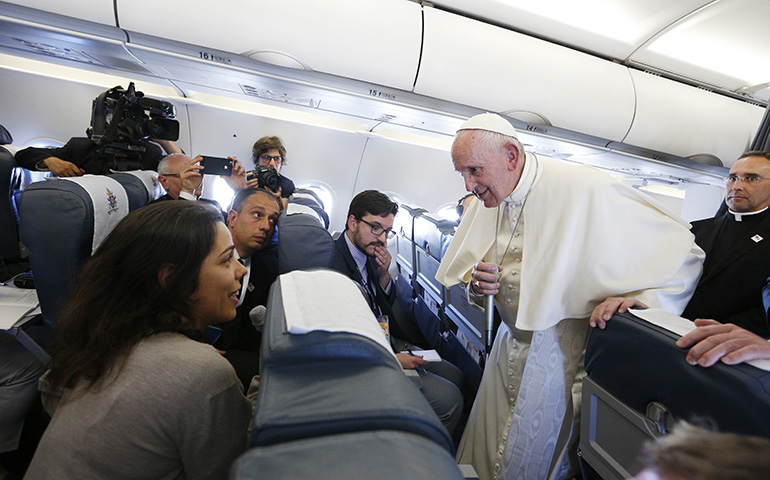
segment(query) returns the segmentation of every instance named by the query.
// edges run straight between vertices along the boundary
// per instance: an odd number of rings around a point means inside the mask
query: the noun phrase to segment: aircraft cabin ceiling
[[[532,147],[607,168],[614,164],[630,171],[643,160],[662,167],[656,169],[665,178],[676,178],[679,166],[690,170],[682,176],[718,178],[726,169],[688,160],[693,157],[710,158],[728,167],[750,143],[760,123],[770,92],[770,52],[762,47],[770,44],[770,2],[766,0],[651,0],[644,2],[625,0],[438,0],[431,2],[404,0],[263,1],[229,0],[225,4],[200,0],[81,0],[75,3],[50,0],[0,0],[0,54],[36,58],[95,71],[114,70],[155,78],[180,92],[174,103],[191,105],[221,96],[241,101],[270,102],[309,112],[344,116],[362,126],[362,135],[390,126],[450,139],[461,120],[484,110],[506,114]]]

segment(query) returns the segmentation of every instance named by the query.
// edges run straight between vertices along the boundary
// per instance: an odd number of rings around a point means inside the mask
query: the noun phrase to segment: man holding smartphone
[[[158,165],[159,181],[167,193],[154,201],[174,200],[178,199],[195,200],[200,196],[199,190],[202,186],[203,174],[208,173],[201,164],[204,157],[199,155],[192,159],[181,153],[176,153],[165,156]],[[232,159],[232,168],[230,175],[221,177],[227,181],[235,191],[245,188],[245,170],[238,160]]]
[[[201,159],[200,155],[192,159],[184,154],[178,153],[174,153],[163,158],[158,165],[159,181],[167,193],[155,201],[174,200],[181,198],[188,200],[195,200],[194,191],[201,185],[203,177],[200,171],[204,168],[198,163]]]

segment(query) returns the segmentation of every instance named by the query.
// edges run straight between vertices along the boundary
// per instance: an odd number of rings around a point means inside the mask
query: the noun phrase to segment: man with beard
[[[362,285],[369,296],[374,314],[379,318],[387,314],[392,329],[392,343],[405,343],[393,337],[401,334],[393,309],[393,304],[397,297],[395,283],[389,273],[391,258],[386,242],[393,235],[392,226],[399,206],[380,191],[366,190],[356,195],[350,203],[345,230],[335,242],[331,268],[344,274]],[[417,370],[421,390],[451,436],[459,421],[463,408],[463,402],[460,388],[463,382],[462,373],[453,365],[447,361],[427,363],[420,355],[401,354],[397,350],[396,355],[404,370]]]

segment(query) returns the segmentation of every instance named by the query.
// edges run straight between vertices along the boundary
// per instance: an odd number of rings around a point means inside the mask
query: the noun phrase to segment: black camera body
[[[83,163],[93,161],[114,170],[132,170],[140,168],[142,155],[146,151],[145,143],[147,139],[153,138],[176,141],[179,135],[179,124],[175,119],[175,108],[171,103],[147,97],[141,92],[136,90],[132,81],[127,89],[117,86],[99,95],[93,102],[91,124],[87,131],[88,136],[97,146]]]
[[[274,168],[262,166],[257,166],[257,168],[248,175],[247,179],[257,178],[259,187],[268,189],[274,192],[277,192],[281,185],[280,177]]]
[[[179,124],[175,119],[175,108],[171,103],[147,97],[141,92],[136,90],[132,81],[127,89],[117,86],[99,95],[93,102],[91,125],[88,132],[90,139],[100,146],[108,146],[130,150],[138,150],[146,139],[155,138],[176,141],[179,136]]]

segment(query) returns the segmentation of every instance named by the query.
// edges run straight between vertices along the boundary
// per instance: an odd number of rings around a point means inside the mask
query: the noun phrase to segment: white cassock
[[[471,202],[435,276],[445,287],[470,280],[473,265],[479,261],[503,264],[500,292],[494,300],[502,319],[458,453],[458,462],[472,464],[482,479],[560,479],[575,473],[580,399],[580,380],[584,374],[583,356],[589,331],[588,319],[594,307],[610,296],[633,296],[647,305],[678,314],[682,312],[694,290],[701,272],[704,255],[689,230],[690,225],[648,196],[591,167],[565,164],[528,154],[520,182],[500,208],[484,208],[480,201]]]

